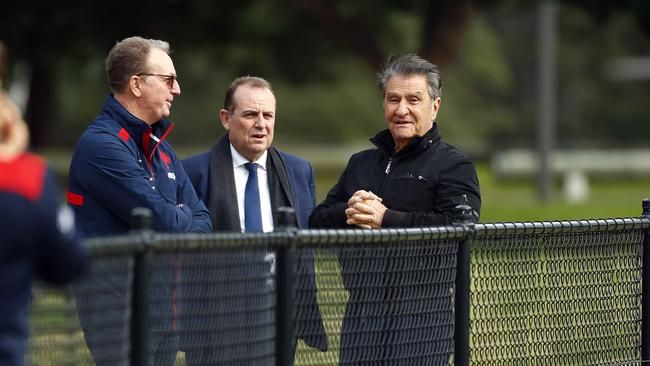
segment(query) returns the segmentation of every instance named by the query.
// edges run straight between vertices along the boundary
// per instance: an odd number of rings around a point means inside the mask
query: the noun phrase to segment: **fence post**
[[[131,227],[132,233],[141,235],[141,241],[144,246],[143,250],[139,250],[135,253],[134,264],[132,289],[131,294],[131,326],[130,330],[131,362],[132,366],[144,366],[149,365],[148,352],[148,334],[149,312],[149,277],[150,253],[147,247],[151,240],[152,220],[152,212],[149,208],[138,207],[131,210]]]
[[[650,230],[645,231],[642,252],[642,314],[641,337],[641,360],[646,360],[650,359]],[[650,216],[650,198],[647,198],[642,201],[642,215],[647,217]]]
[[[293,313],[294,301],[293,297],[294,285],[295,249],[294,238],[289,239],[288,235],[289,240],[286,244],[278,246],[276,257],[276,359],[275,366],[289,366],[293,365],[294,355],[294,324]],[[278,210],[278,225],[274,231],[288,233],[295,232],[296,228],[296,223],[295,210],[290,207],[280,207]]]
[[[459,244],[457,254],[457,263],[455,285],[456,289],[455,294],[455,320],[454,339],[455,343],[454,352],[454,364],[458,366],[469,366],[470,362],[470,349],[469,345],[470,325],[470,254],[472,242],[474,220],[471,214],[471,207],[467,205],[460,205],[455,207],[456,213],[456,219],[454,223],[463,226],[466,232],[466,236]]]

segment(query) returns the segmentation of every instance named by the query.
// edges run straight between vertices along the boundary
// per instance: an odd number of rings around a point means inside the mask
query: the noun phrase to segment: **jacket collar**
[[[173,123],[166,119],[162,119],[151,126],[135,116],[128,111],[114,98],[113,93],[106,98],[104,109],[116,116],[115,120],[123,127],[142,149],[144,143],[149,140],[151,133],[161,141],[162,141],[173,128]]]
[[[212,218],[214,231],[240,232],[240,222],[236,196],[236,192],[229,138],[226,132],[211,149],[209,153],[208,184],[209,190],[207,206]],[[277,225],[276,211],[278,207],[285,206],[285,198],[291,207],[295,207],[289,178],[288,169],[283,158],[274,146],[270,146],[267,155],[267,168],[274,220],[274,224]],[[299,226],[307,223],[298,222]]]
[[[401,150],[396,154],[403,155],[418,151],[424,150],[429,148],[441,139],[437,123],[434,122],[432,128],[422,136],[417,136],[412,139],[407,146]],[[389,156],[395,154],[395,141],[387,128],[368,140]]]
[[[114,115],[116,120],[146,155],[148,161],[151,162],[155,151],[160,144],[165,140],[167,136],[172,130],[174,125],[168,119],[162,119],[150,126],[146,123],[129,112],[111,94],[107,98],[105,104],[104,109],[110,112]]]

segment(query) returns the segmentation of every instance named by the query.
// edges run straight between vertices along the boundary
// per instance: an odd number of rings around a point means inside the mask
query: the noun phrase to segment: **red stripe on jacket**
[[[126,142],[130,141],[129,140],[130,135],[129,134],[126,130],[127,129],[123,128],[118,132],[118,136],[124,140]]]
[[[67,194],[67,202],[72,205],[78,206],[82,206],[84,202],[84,197],[81,195],[73,193],[68,191]]]

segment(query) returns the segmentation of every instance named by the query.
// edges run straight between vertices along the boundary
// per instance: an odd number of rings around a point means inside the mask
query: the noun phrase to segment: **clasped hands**
[[[383,220],[384,214],[387,209],[382,202],[382,199],[370,191],[360,190],[353,194],[351,198],[348,201],[348,207],[345,212],[347,218],[346,223],[349,225],[355,225],[363,229],[380,228]]]

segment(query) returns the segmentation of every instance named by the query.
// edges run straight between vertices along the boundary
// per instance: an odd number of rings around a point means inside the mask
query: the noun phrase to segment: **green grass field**
[[[641,201],[645,198],[650,198],[650,176],[642,177],[620,177],[596,178],[590,177],[590,196],[586,202],[578,204],[568,203],[563,199],[559,177],[551,199],[544,203],[537,199],[534,178],[524,179],[500,179],[495,176],[487,163],[478,162],[477,167],[483,200],[481,216],[481,222],[518,221],[537,221],[638,216],[641,212]],[[361,146],[327,147],[300,148],[288,151],[304,157],[313,163],[317,180],[317,202],[322,201],[331,187],[335,184],[351,153],[370,146],[366,144]],[[62,187],[65,187],[71,151],[52,150],[42,152],[57,171],[61,180]],[[200,152],[209,147],[175,146],[179,157],[187,157]]]
[[[542,202],[537,199],[535,185],[533,180],[498,180],[486,166],[479,166],[479,176],[482,192],[483,206],[481,214],[481,222],[515,221],[539,221],[594,218],[606,218],[636,216],[641,214],[641,203],[644,198],[650,197],[650,177],[642,178],[596,178],[590,179],[590,196],[586,202],[577,204],[567,202],[563,199],[560,184],[556,185],[553,197],[547,202]]]

